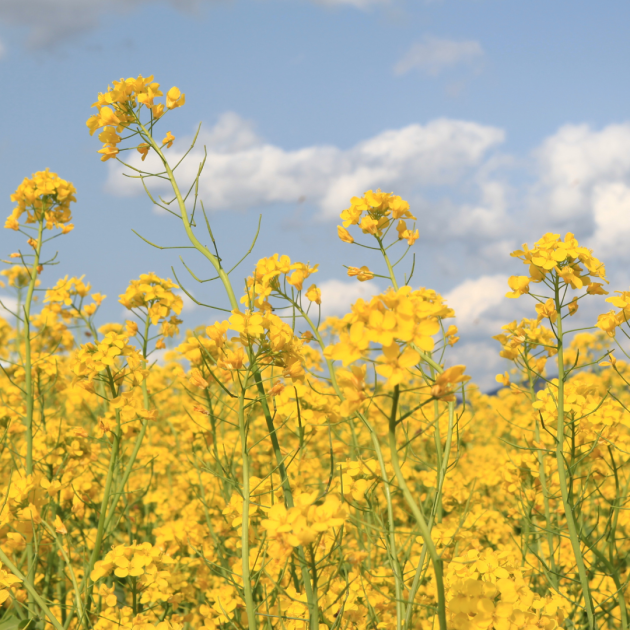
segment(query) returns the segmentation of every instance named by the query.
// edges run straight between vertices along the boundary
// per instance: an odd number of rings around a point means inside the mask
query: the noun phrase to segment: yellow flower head
[[[408,203],[392,193],[384,193],[379,189],[375,191],[369,190],[361,197],[353,197],[349,208],[345,209],[340,215],[343,222],[343,227],[338,226],[338,234],[340,239],[345,242],[351,243],[355,240],[346,228],[352,225],[357,225],[364,234],[371,234],[380,239],[395,220],[400,220],[397,227],[398,238],[407,240],[409,245],[413,244],[419,235],[418,231],[407,227],[404,219],[416,220],[410,212]]]
[[[161,321],[167,319],[172,313],[179,314],[183,307],[183,299],[172,291],[180,287],[169,279],[159,278],[155,273],[141,274],[140,279],[131,281],[124,294],[119,296],[119,302],[129,309],[141,308],[146,309],[153,325],[157,325]]]
[[[61,228],[68,228],[72,219],[70,204],[76,201],[76,190],[72,184],[46,169],[35,173],[29,178],[25,178],[11,197],[11,201],[18,203],[6,221],[5,227],[9,229],[18,230],[20,219],[25,212],[27,214],[26,223],[31,224],[44,219],[46,229]]]
[[[90,117],[86,123],[91,135],[102,128],[99,138],[104,145],[99,151],[102,155],[101,160],[106,161],[117,156],[119,151],[118,145],[121,141],[121,133],[138,123],[141,110],[143,107],[150,111],[151,117],[156,120],[162,117],[165,111],[165,103],[156,103],[155,99],[163,96],[159,83],[153,81],[153,75],[146,78],[140,75],[136,78],[128,78],[113,82],[112,86],[108,87],[107,92],[98,94],[97,101],[91,106],[97,108],[97,113]],[[185,97],[178,88],[172,87],[166,95],[166,109],[170,110],[185,104]],[[144,160],[148,151],[149,146],[142,142],[137,148]],[[162,144],[170,148],[174,137],[169,131]]]
[[[546,233],[531,250],[525,243],[522,250],[517,250],[511,253],[512,257],[520,258],[529,268],[529,282],[541,282],[552,270],[566,284],[574,289],[589,288],[594,284],[601,288],[601,284],[594,282],[594,278],[606,281],[604,264],[594,257],[591,250],[584,247],[580,247],[577,240],[572,233],[567,233],[564,240],[557,234]],[[516,297],[527,292],[526,287],[525,276],[511,277],[510,287],[514,290],[508,297]]]
[[[353,267],[348,267],[348,273],[347,271],[349,277],[356,277],[360,282],[364,282],[370,280],[374,278],[374,273],[366,266],[362,266],[361,268]]]

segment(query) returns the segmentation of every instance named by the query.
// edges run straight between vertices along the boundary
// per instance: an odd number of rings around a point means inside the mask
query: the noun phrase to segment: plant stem
[[[245,416],[244,412],[246,383],[243,383],[239,397],[239,407],[238,411],[239,433],[241,442],[242,470],[243,477],[242,486],[243,501],[241,533],[241,553],[242,575],[248,625],[248,629],[255,630],[257,626],[251,583],[249,563],[249,523],[250,489],[249,452],[247,444],[247,429],[245,425]]]
[[[581,551],[579,534],[576,525],[574,513],[574,506],[569,494],[567,479],[567,472],[565,467],[564,446],[565,415],[564,404],[564,388],[565,382],[564,359],[564,343],[562,323],[561,302],[559,279],[556,273],[554,279],[554,298],[557,315],[556,327],[558,372],[557,413],[557,433],[556,456],[560,488],[570,541],[576,563],[587,615],[589,630],[595,630],[596,626],[593,603],[583,556]]]
[[[29,478],[33,473],[33,422],[35,394],[33,390],[32,369],[32,354],[30,333],[31,327],[30,317],[34,291],[37,279],[42,245],[42,239],[45,216],[45,212],[43,208],[38,223],[38,235],[34,250],[34,259],[30,271],[30,278],[25,301],[23,306],[24,318],[24,326],[23,331],[24,347],[25,392],[26,412],[25,422],[26,430],[26,474]],[[33,596],[34,577],[36,568],[36,561],[32,538],[26,543],[27,561],[26,581],[32,589],[28,589],[28,598],[29,614],[34,615],[36,608],[36,601]]]
[[[396,439],[396,422],[400,392],[398,384],[396,385],[393,393],[392,408],[389,423],[389,441],[392,463],[398,483],[419,527],[425,545],[433,565],[438,597],[438,617],[440,630],[446,630],[446,609],[442,561],[437,552],[431,536],[431,531],[424,516],[413,497],[401,471],[398,455]]]

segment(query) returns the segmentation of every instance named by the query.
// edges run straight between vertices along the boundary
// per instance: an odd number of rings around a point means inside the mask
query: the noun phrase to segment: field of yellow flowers
[[[396,195],[370,190],[341,212],[340,245],[368,247],[382,253],[382,269],[348,268],[357,281],[386,277],[390,288],[366,301],[359,299],[345,317],[321,320],[321,290],[311,281],[318,268],[280,255],[238,263],[252,270],[244,286],[233,285],[234,270],[225,268],[195,183],[182,190],[167,152],[175,138],[162,130],[164,118],[186,102],[176,86],[164,94],[152,77],[117,81],[99,96],[87,127],[102,141],[101,160],[119,159],[143,185],[152,202],[170,212],[224,290],[231,306],[215,324],[180,333],[183,285],[149,272],[132,281],[119,298],[129,319],[97,327],[94,321],[104,297],[78,276],[51,281],[49,241],[72,230],[73,185],[46,169],[19,184],[5,227],[25,235],[24,247],[7,258],[2,282],[17,294],[17,310],[0,321],[0,630],[181,630],[364,630],[479,630],[628,629],[629,585],[630,367],[620,356],[630,310],[630,292],[612,292],[610,312],[599,316],[592,329],[570,330],[581,300],[607,291],[604,265],[572,235],[545,234],[534,246],[511,254],[524,262],[526,275],[510,277],[507,297],[532,300],[532,317],[497,330],[501,355],[512,362],[497,395],[484,395],[470,383],[464,366],[448,364],[448,348],[458,342],[455,313],[435,290],[412,287],[413,266],[405,256],[419,236],[410,205]],[[155,173],[127,163],[123,152],[155,153],[163,167]],[[154,198],[150,186],[155,177],[171,183],[172,199]],[[213,250],[201,244],[209,235]]]

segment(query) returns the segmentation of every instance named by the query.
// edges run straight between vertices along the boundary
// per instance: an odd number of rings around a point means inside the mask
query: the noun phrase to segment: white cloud
[[[557,222],[591,217],[594,202],[595,189],[603,184],[620,183],[630,184],[630,123],[609,125],[598,131],[586,125],[564,125],[553,135],[544,141],[535,154],[539,179],[534,196],[531,201]]]
[[[5,58],[6,52],[6,48],[1,39],[0,42],[0,61]]]
[[[0,295],[0,317],[7,319],[13,318],[12,312],[15,313],[17,309],[17,300],[14,296]]]
[[[589,244],[596,252],[600,252],[600,256],[614,257],[613,256],[626,258],[629,256],[628,247],[630,240],[630,186],[621,182],[600,184],[593,188],[593,211],[595,226],[595,232]]]
[[[52,46],[68,38],[93,29],[97,27],[102,17],[112,15],[121,16],[143,5],[158,4],[156,0],[0,0],[0,22],[7,24],[27,27],[29,31],[27,44],[31,47],[36,48]],[[310,0],[317,4],[333,6],[350,6],[359,9],[366,9],[375,5],[388,3],[389,0]],[[177,10],[192,11],[202,4],[216,2],[221,0],[168,0],[169,4]]]
[[[508,200],[509,189],[506,183],[490,179],[482,175],[478,178],[479,198],[479,204],[464,204],[449,222],[449,231],[453,236],[466,237],[468,241],[474,238],[481,239],[495,238],[500,237],[507,232],[511,224],[507,211],[509,207]]]
[[[323,317],[334,316],[341,316],[351,311],[349,307],[360,298],[367,300],[380,292],[380,288],[376,284],[371,281],[363,282],[356,281],[352,282],[347,282],[334,279],[323,282],[319,285],[322,295],[322,303],[321,308]]]
[[[395,189],[398,194],[409,195],[421,187],[455,186],[472,175],[485,160],[488,152],[504,140],[504,132],[497,128],[459,120],[439,119],[431,121],[425,125],[415,124],[399,129],[385,131],[348,149],[333,146],[317,145],[290,151],[264,141],[254,133],[252,125],[231,112],[222,116],[214,127],[198,140],[198,145],[177,171],[185,185],[192,182],[203,154],[202,144],[206,144],[208,152],[205,168],[200,180],[200,193],[206,207],[217,210],[234,209],[277,203],[293,203],[303,196],[309,203],[318,205],[324,217],[337,216],[353,195],[371,188]],[[107,185],[109,191],[123,196],[143,193],[138,181],[121,176],[122,167],[112,164]],[[142,164],[139,155],[133,155],[129,162],[135,166],[144,165],[149,170],[158,168],[155,158],[150,157]],[[169,156],[173,163],[183,155],[183,142],[174,146]],[[152,182],[159,187],[164,183]]]
[[[456,318],[455,323],[458,327],[463,344],[480,341],[489,342],[494,348],[495,342],[491,341],[492,337],[500,333],[503,326],[517,319],[531,315],[533,311],[533,304],[528,303],[526,299],[516,300],[504,297],[509,290],[508,283],[508,274],[493,274],[465,280],[444,296],[448,305],[455,310]]]
[[[458,320],[466,322],[472,322],[476,320],[487,310],[496,306],[502,302],[509,288],[507,284],[508,276],[503,274],[485,275],[475,279],[468,279],[453,289],[445,295],[448,305],[455,310]]]
[[[426,74],[436,76],[445,70],[461,64],[469,65],[480,60],[485,53],[479,42],[473,40],[459,41],[438,38],[426,35],[423,41],[415,43],[410,48],[394,66],[394,73],[402,76],[415,68]]]
[[[187,294],[182,291],[176,291],[176,294],[182,298],[183,304],[182,313],[186,314],[198,308],[198,304],[191,299]],[[187,288],[188,293],[194,297],[195,297],[193,293]]]

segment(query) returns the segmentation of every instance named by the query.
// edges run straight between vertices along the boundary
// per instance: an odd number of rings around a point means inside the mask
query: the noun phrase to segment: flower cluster
[[[229,320],[229,328],[239,333],[238,339],[244,349],[257,345],[262,363],[282,368],[284,377],[289,377],[296,382],[304,378],[303,358],[302,353],[303,341],[295,335],[290,325],[274,314],[267,310],[262,312],[250,311],[243,312],[235,310]],[[219,358],[219,366],[224,359]]]
[[[29,269],[21,265],[14,265],[7,269],[0,271],[0,275],[4,276],[7,280],[7,284],[11,287],[18,288],[23,288],[29,285],[30,279],[30,274]],[[36,286],[40,284],[39,278],[36,281]],[[0,286],[5,286],[3,281]]]
[[[612,310],[606,313],[599,315],[596,326],[606,333],[609,337],[614,337],[618,327],[628,323],[630,315],[630,291],[615,291],[620,295],[611,296],[605,300],[611,303],[620,310],[616,311]]]
[[[281,503],[275,505],[268,510],[266,519],[261,522],[262,526],[274,544],[273,548],[275,552],[285,556],[291,552],[292,548],[311,543],[319,536],[327,532],[343,526],[347,517],[347,511],[338,497],[329,494],[321,505],[315,505],[317,492],[297,496],[297,506],[292,508],[288,509]]]
[[[382,355],[377,358],[377,372],[389,380],[390,385],[400,383],[406,376],[408,369],[416,365],[420,359],[419,351],[433,351],[435,344],[434,337],[440,330],[440,321],[455,315],[436,292],[426,289],[413,290],[406,285],[397,291],[392,289],[373,298],[368,303],[360,299],[352,306],[352,311],[343,318],[339,342],[327,348],[326,353],[329,358],[341,361],[344,366],[368,357],[371,343],[382,345]]]
[[[604,264],[592,255],[592,250],[579,246],[578,242],[572,233],[567,233],[563,241],[559,234],[546,233],[531,250],[525,243],[523,249],[512,252],[511,256],[521,259],[529,268],[529,276],[512,276],[509,280],[509,285],[512,290],[506,297],[516,298],[529,292],[529,286],[531,282],[538,283],[544,281],[553,270],[564,283],[574,289],[586,288],[588,294],[605,294],[602,283],[593,279],[598,279],[606,281]]]
[[[160,333],[162,337],[172,337],[178,334],[181,321],[176,316],[180,314],[183,307],[183,297],[173,292],[180,287],[169,279],[161,279],[154,273],[142,274],[138,280],[132,280],[124,293],[119,296],[119,302],[129,310],[139,309],[144,310],[152,325],[162,324]],[[129,331],[132,336],[137,330],[131,322]],[[163,348],[164,344],[162,340],[158,344],[157,348]]]
[[[139,384],[144,380],[145,372],[143,368],[143,358],[137,349],[129,344],[129,339],[125,334],[111,330],[105,334],[102,340],[98,342],[85,344],[77,350],[73,370],[76,377],[89,383],[108,368],[115,373],[116,380],[120,380],[129,375],[133,384]],[[125,358],[126,367],[122,368],[120,361]]]
[[[538,372],[542,371],[547,358],[556,355],[555,342],[555,336],[551,330],[541,325],[539,319],[535,320],[525,318],[519,322],[514,321],[502,327],[505,332],[493,337],[502,345],[500,356],[510,360],[514,360],[520,357],[524,360],[534,359],[538,361]],[[544,357],[539,357],[537,351],[544,353]]]
[[[86,123],[92,135],[100,129],[99,140],[103,143],[103,147],[99,151],[102,155],[101,160],[106,161],[117,156],[119,152],[118,144],[123,140],[120,134],[134,125],[140,123],[140,110],[143,106],[150,111],[152,121],[160,119],[166,111],[185,105],[185,97],[176,86],[167,91],[165,103],[156,103],[155,99],[163,96],[159,83],[153,81],[153,75],[145,78],[140,75],[136,78],[129,78],[114,82],[105,93],[99,93],[97,101],[91,106],[97,108],[97,114],[90,117]],[[137,149],[144,157],[149,150],[149,146],[144,143]],[[173,138],[169,132],[162,145],[171,145]]]
[[[340,214],[344,227],[338,226],[338,233],[341,240],[348,243],[353,243],[354,239],[347,229],[350,225],[357,225],[364,234],[369,234],[381,238],[395,221],[399,240],[406,240],[410,246],[419,238],[419,231],[407,227],[406,219],[415,221],[416,217],[412,215],[409,209],[409,204],[400,197],[390,193],[383,193],[379,188],[376,192],[369,190],[361,197],[352,197],[351,206]]]
[[[0,605],[4,604],[5,600],[9,599],[11,593],[9,589],[13,586],[21,582],[21,580],[13,575],[2,568],[2,564],[0,562]]]
[[[547,630],[559,627],[563,624],[567,610],[566,600],[559,595],[546,598],[539,597],[528,587],[527,580],[519,559],[513,551],[494,552],[490,548],[481,553],[473,548],[463,556],[454,558],[449,564],[447,574],[449,627],[455,630],[464,630],[493,628],[495,630],[510,630],[520,628]]]
[[[272,293],[283,289],[279,280],[283,275],[286,283],[298,291],[302,291],[304,282],[309,276],[318,271],[318,264],[312,267],[308,264],[298,262],[292,263],[289,256],[275,254],[271,257],[260,259],[257,263],[253,275],[248,277],[246,283],[246,292],[240,302],[249,307],[255,306],[264,310],[272,309],[268,301]],[[318,288],[313,284],[309,289],[311,296],[316,297],[313,292]]]
[[[72,219],[70,204],[76,201],[76,190],[72,184],[46,169],[35,173],[29,178],[25,178],[11,197],[11,201],[16,202],[17,205],[7,219],[4,227],[18,231],[20,218],[26,213],[26,223],[31,224],[44,220],[46,229],[61,228],[63,234],[70,232],[74,226],[70,223]]]
[[[106,297],[106,296],[99,293],[92,293],[91,296],[93,302],[83,306],[83,301],[88,295],[91,289],[91,285],[83,282],[84,275],[79,278],[73,277],[69,279],[67,275],[58,281],[55,286],[45,292],[44,303],[48,305],[48,309],[52,312],[60,314],[65,320],[69,320],[82,314],[89,317],[93,315]]]
[[[96,582],[112,573],[119,578],[136,578],[139,585],[139,590],[142,594],[140,600],[143,603],[166,601],[172,596],[173,592],[170,582],[171,575],[168,569],[175,561],[161,550],[147,542],[139,544],[115,546],[103,559],[97,562],[90,575],[90,579]]]

